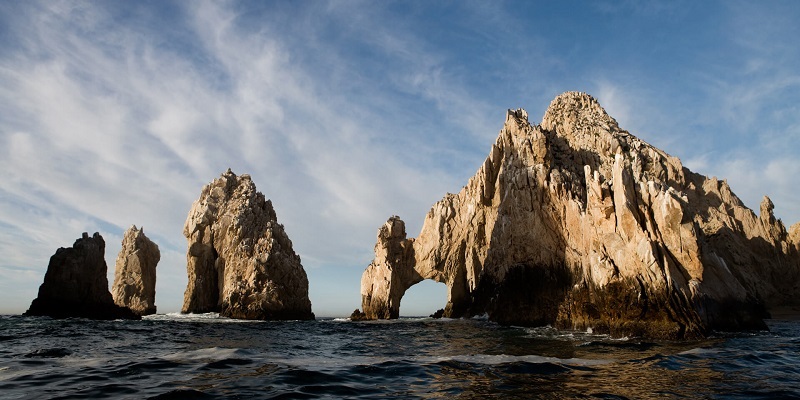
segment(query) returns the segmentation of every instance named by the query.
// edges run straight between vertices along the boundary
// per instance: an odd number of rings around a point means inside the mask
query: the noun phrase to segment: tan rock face
[[[458,194],[449,194],[430,209],[417,239],[404,239],[403,258],[388,250],[385,227],[403,222],[393,217],[380,231],[375,259],[361,279],[362,306],[366,315],[373,318],[395,317],[397,312],[382,312],[398,304],[406,289],[424,278],[446,283],[450,291],[444,316],[466,316],[486,313],[497,322],[530,325],[550,324],[569,329],[593,328],[596,332],[669,338],[702,336],[712,329],[763,328],[764,307],[795,301],[800,268],[796,230],[793,237],[772,214],[772,202],[766,199],[759,218],[732,193],[726,182],[696,174],[683,167],[680,161],[621,129],[590,95],[571,92],[558,96],[548,108],[541,125],[531,125],[524,110],[508,111],[505,124],[483,165]]]
[[[377,243],[375,247],[376,256],[372,264],[366,268],[362,281],[372,285],[361,293],[368,293],[361,299],[365,309],[364,316],[354,314],[359,319],[383,319],[398,318],[400,301],[405,291],[403,287],[407,288],[423,280],[414,269],[407,267],[414,264],[413,239],[406,239],[405,223],[396,216],[392,216],[379,230]]]
[[[791,226],[788,233],[788,241],[791,247],[792,245],[796,252],[800,253],[800,222]]]
[[[136,319],[141,318],[128,308],[115,305],[108,289],[107,266],[104,258],[105,242],[99,232],[90,237],[84,232],[82,237],[75,242],[72,247],[58,249],[51,258],[42,284],[39,289],[38,295],[24,315],[47,316],[58,318],[80,317],[94,319]]]
[[[133,312],[139,315],[147,315],[156,313],[155,299],[156,267],[160,259],[160,252],[158,246],[145,235],[143,229],[139,229],[135,226],[131,226],[124,234],[121,249],[116,260],[114,283],[112,287],[112,295],[117,305],[130,308]]]
[[[184,227],[184,235],[188,238],[187,267],[189,281],[185,295],[182,313],[220,312],[223,316],[244,319],[314,319],[308,294],[308,279],[298,256],[294,253],[291,242],[280,224],[271,203],[258,191],[248,175],[237,176],[229,170],[204,188],[199,199],[193,204]]]

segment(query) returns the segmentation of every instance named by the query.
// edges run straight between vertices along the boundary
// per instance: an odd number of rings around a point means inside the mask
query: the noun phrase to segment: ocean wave
[[[587,397],[645,398],[660,397],[725,397],[738,394],[798,396],[800,322],[777,323],[772,334],[686,342],[643,342],[638,339],[619,340],[583,331],[560,331],[551,327],[529,328],[500,326],[494,323],[467,319],[442,320],[411,318],[371,323],[351,323],[344,319],[322,318],[315,323],[275,322],[242,325],[216,314],[172,314],[148,316],[145,320],[128,322],[15,318],[1,320],[4,339],[0,348],[0,397],[29,399],[66,398],[270,398],[275,397],[346,398],[481,398],[490,397],[527,398],[531,393],[558,398]]]
[[[532,355],[511,355],[501,354],[497,355],[487,354],[465,354],[463,355],[441,356],[381,357],[369,356],[351,356],[339,358],[331,357],[301,357],[289,359],[262,359],[275,364],[326,370],[347,368],[358,366],[376,366],[389,364],[408,363],[419,365],[431,365],[446,362],[455,362],[472,364],[476,365],[493,366],[518,363],[543,364],[555,364],[573,366],[593,366],[609,364],[617,361],[606,359],[561,358]]]
[[[151,321],[167,321],[190,322],[226,323],[254,323],[265,322],[260,320],[253,320],[235,319],[221,316],[216,312],[210,312],[208,313],[190,313],[186,314],[180,313],[176,313],[156,314],[145,316],[141,319]]]
[[[490,365],[496,365],[520,363],[541,364],[554,364],[576,366],[592,366],[610,364],[615,362],[614,360],[602,359],[594,359],[572,358],[565,359],[554,357],[549,357],[534,355],[523,355],[519,356],[502,354],[498,355],[480,354],[474,355],[462,355],[447,357],[433,357],[438,361],[455,361],[473,364]]]
[[[174,352],[163,356],[162,358],[167,360],[184,361],[194,361],[198,360],[211,361],[217,361],[236,358],[254,358],[255,354],[251,351],[239,348],[210,347],[191,350]]]

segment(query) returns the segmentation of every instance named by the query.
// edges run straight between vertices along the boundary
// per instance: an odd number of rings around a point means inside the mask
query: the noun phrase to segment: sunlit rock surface
[[[189,281],[185,294],[182,313],[218,312],[223,316],[242,319],[278,320],[293,319],[314,319],[308,294],[308,280],[299,257],[292,248],[292,243],[279,223],[271,202],[258,192],[249,175],[238,176],[229,170],[220,177],[204,187],[199,198],[192,206],[184,227],[184,235],[188,238],[187,269]]]
[[[394,216],[380,228],[373,261],[364,273],[361,281],[362,309],[368,318],[396,318],[400,301],[408,287],[426,278],[447,284],[449,298],[443,315],[453,317],[488,314],[491,319],[505,324],[546,325],[622,335],[674,338],[701,337],[713,330],[763,329],[767,308],[797,303],[800,263],[800,228],[796,224],[788,233],[782,222],[773,216],[773,203],[765,196],[759,216],[743,205],[724,180],[709,178],[684,168],[680,160],[642,141],[621,128],[590,95],[568,91],[552,101],[540,125],[530,124],[525,110],[508,110],[505,123],[482,166],[458,194],[448,194],[427,213],[420,235],[413,239],[406,238],[403,221]]]
[[[112,287],[112,295],[115,303],[120,306],[128,307],[135,313],[139,315],[148,315],[156,313],[155,299],[156,277],[156,268],[160,258],[160,252],[158,246],[145,235],[143,229],[138,229],[134,224],[124,234],[120,251],[116,260],[115,267],[114,283]]]

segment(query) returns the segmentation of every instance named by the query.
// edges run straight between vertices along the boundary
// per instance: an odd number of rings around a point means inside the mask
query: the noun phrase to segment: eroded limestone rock
[[[676,338],[702,336],[713,330],[764,329],[765,308],[798,302],[800,228],[796,225],[787,233],[782,223],[774,218],[772,202],[765,198],[760,218],[732,193],[726,182],[692,173],[678,160],[621,129],[591,95],[569,92],[556,97],[547,110],[540,125],[531,125],[524,110],[509,110],[504,126],[483,165],[458,194],[448,194],[431,208],[416,239],[384,234],[403,222],[393,217],[379,232],[375,259],[362,276],[361,292],[363,313],[372,318],[396,317],[395,308],[407,288],[422,279],[434,279],[448,285],[448,302],[443,315],[453,317],[487,314],[492,320],[509,324],[554,326],[623,335]]]
[[[788,239],[787,239],[791,246],[793,246],[796,252],[800,253],[800,221],[790,227],[788,234]]]
[[[78,317],[94,319],[136,319],[141,318],[128,308],[115,305],[108,288],[107,267],[104,257],[105,241],[98,232],[91,237],[85,232],[70,248],[59,248],[51,258],[42,284],[39,289],[38,295],[25,314],[32,316],[49,316],[55,318],[63,318]]]
[[[423,279],[414,269],[413,239],[406,239],[405,223],[397,216],[393,216],[379,229],[375,251],[376,256],[373,263],[369,265],[363,275],[362,282],[362,301],[365,319],[387,319],[399,317],[399,310],[400,300],[405,291],[403,287],[407,288],[423,280]],[[364,283],[371,286],[363,287]]]
[[[160,252],[158,246],[145,235],[143,229],[138,229],[134,224],[124,234],[121,249],[116,260],[114,283],[112,287],[112,294],[114,301],[117,305],[130,308],[135,314],[142,315],[156,314],[155,298],[156,267],[160,259]]]
[[[292,243],[279,223],[271,202],[258,192],[249,175],[237,176],[229,170],[203,188],[200,197],[192,206],[184,227],[184,235],[188,238],[187,267],[189,280],[185,295],[182,313],[218,312],[224,316],[243,319],[314,319],[308,294],[308,279],[297,254],[293,251]]]

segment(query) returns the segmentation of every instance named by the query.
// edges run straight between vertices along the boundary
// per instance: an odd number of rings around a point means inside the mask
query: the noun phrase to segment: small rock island
[[[104,256],[105,242],[99,232],[90,237],[88,233],[84,233],[70,248],[59,248],[50,260],[44,280],[38,291],[38,295],[24,315],[33,316],[49,316],[55,318],[64,318],[77,317],[106,320],[115,319],[139,319],[140,317],[128,308],[116,305],[108,288],[107,267]]]
[[[156,268],[161,256],[158,246],[145,235],[143,228],[139,229],[133,224],[124,234],[121,249],[116,260],[115,267],[114,283],[112,287],[112,294],[115,304],[129,308],[138,315],[142,316],[156,313],[155,298],[156,276]]]
[[[673,339],[703,337],[713,330],[764,329],[769,308],[800,304],[800,223],[788,230],[773,214],[773,203],[765,196],[758,215],[746,207],[725,181],[691,172],[673,157],[620,128],[593,97],[583,93],[569,92],[554,98],[539,125],[529,123],[525,110],[508,110],[505,123],[482,166],[458,194],[448,194],[427,213],[419,236],[407,239],[404,222],[395,215],[379,229],[374,259],[363,274],[361,282],[362,311],[353,314],[363,319],[398,318],[401,297],[409,287],[428,278],[448,285],[448,301],[442,314],[446,317],[464,317],[486,314],[497,323],[531,326],[548,325],[615,335]]]
[[[203,188],[200,197],[192,206],[184,227],[184,234],[188,241],[187,262],[188,283],[184,298],[182,313],[218,312],[223,316],[240,319],[273,320],[305,320],[314,319],[308,294],[308,280],[299,256],[295,252],[283,226],[279,224],[272,203],[257,190],[249,175],[238,176],[229,170]]]

